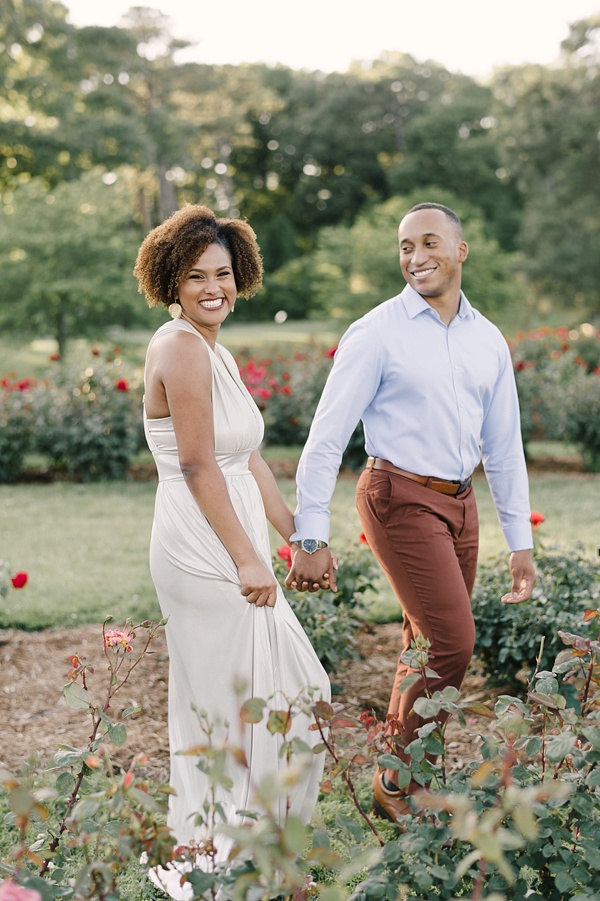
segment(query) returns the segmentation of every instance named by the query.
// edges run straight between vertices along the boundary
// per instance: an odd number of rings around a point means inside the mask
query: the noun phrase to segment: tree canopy
[[[240,318],[270,317],[283,308],[291,316],[344,314],[350,318],[399,289],[395,221],[410,202],[445,198],[462,213],[472,250],[465,272],[465,288],[476,306],[488,313],[518,303],[556,302],[588,317],[600,313],[600,196],[597,110],[600,104],[600,16],[572,23],[559,64],[549,67],[525,65],[499,70],[487,84],[404,54],[389,53],[367,65],[353,65],[344,73],[308,72],[261,64],[218,66],[176,61],[185,44],[170,33],[168,19],[154,9],[134,6],[118,27],[75,27],[68,23],[66,8],[56,0],[0,0],[0,318],[33,330],[50,329],[62,340],[105,322],[135,322],[140,306],[131,272],[140,237],[185,202],[203,202],[220,214],[247,217],[259,236],[267,273],[262,301],[241,307]],[[59,309],[69,310],[60,325]]]

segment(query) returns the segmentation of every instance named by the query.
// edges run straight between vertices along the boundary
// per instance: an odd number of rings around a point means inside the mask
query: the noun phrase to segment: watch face
[[[302,542],[302,549],[307,553],[311,554],[317,551],[318,544],[316,539],[304,539]]]

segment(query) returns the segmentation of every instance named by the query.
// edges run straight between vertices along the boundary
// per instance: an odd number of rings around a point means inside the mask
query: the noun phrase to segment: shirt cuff
[[[329,544],[330,517],[329,512],[323,513],[316,513],[296,514],[294,517],[295,531],[290,537],[290,541],[296,541],[307,538],[312,538],[323,541]]]
[[[532,529],[530,523],[516,524],[508,526],[504,529],[504,536],[510,551],[514,552],[519,550],[532,549],[534,546]]]

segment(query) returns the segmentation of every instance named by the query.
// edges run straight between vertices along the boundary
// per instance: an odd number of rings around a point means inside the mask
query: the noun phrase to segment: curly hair
[[[217,218],[210,209],[202,205],[188,204],[172,215],[148,234],[140,246],[133,273],[138,280],[138,291],[145,294],[149,306],[153,307],[162,303],[166,308],[177,299],[178,285],[187,275],[194,263],[212,243],[221,244],[229,253],[238,294],[248,298],[257,292],[262,284],[263,264],[255,233],[247,222],[239,219]]]

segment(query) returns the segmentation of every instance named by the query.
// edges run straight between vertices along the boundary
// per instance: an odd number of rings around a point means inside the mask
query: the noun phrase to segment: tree
[[[522,253],[522,270],[540,294],[559,299],[561,306],[568,304],[574,309],[600,311],[600,213],[600,144],[598,140],[597,110],[600,106],[600,68],[598,64],[597,40],[600,36],[600,16],[572,25],[571,36],[564,44],[565,55],[561,66],[554,68],[531,66],[510,69],[498,75],[494,87],[497,104],[498,128],[496,132],[505,177],[516,183],[524,200],[524,207],[519,235],[519,247]]]
[[[463,268],[463,289],[475,307],[485,314],[506,324],[524,299],[525,287],[514,278],[514,257],[501,249],[497,241],[482,219],[478,209],[445,190],[430,186],[403,197],[396,197],[362,211],[352,226],[331,226],[320,231],[317,249],[300,260],[291,261],[267,280],[265,311],[272,315],[275,309],[285,309],[290,316],[327,315],[350,321],[358,317],[379,303],[399,293],[404,285],[399,266],[398,226],[401,219],[411,207],[426,197],[456,209],[463,222],[465,237],[469,244],[470,254]]]
[[[27,334],[51,335],[57,339],[60,355],[64,356],[68,338],[85,335],[93,337],[113,324],[127,327],[144,322],[144,304],[138,295],[132,271],[137,251],[142,235],[133,215],[135,204],[135,179],[124,169],[114,178],[95,170],[75,180],[62,183],[49,192],[41,179],[32,179],[7,196],[0,212],[0,321],[6,329],[19,330]]]

